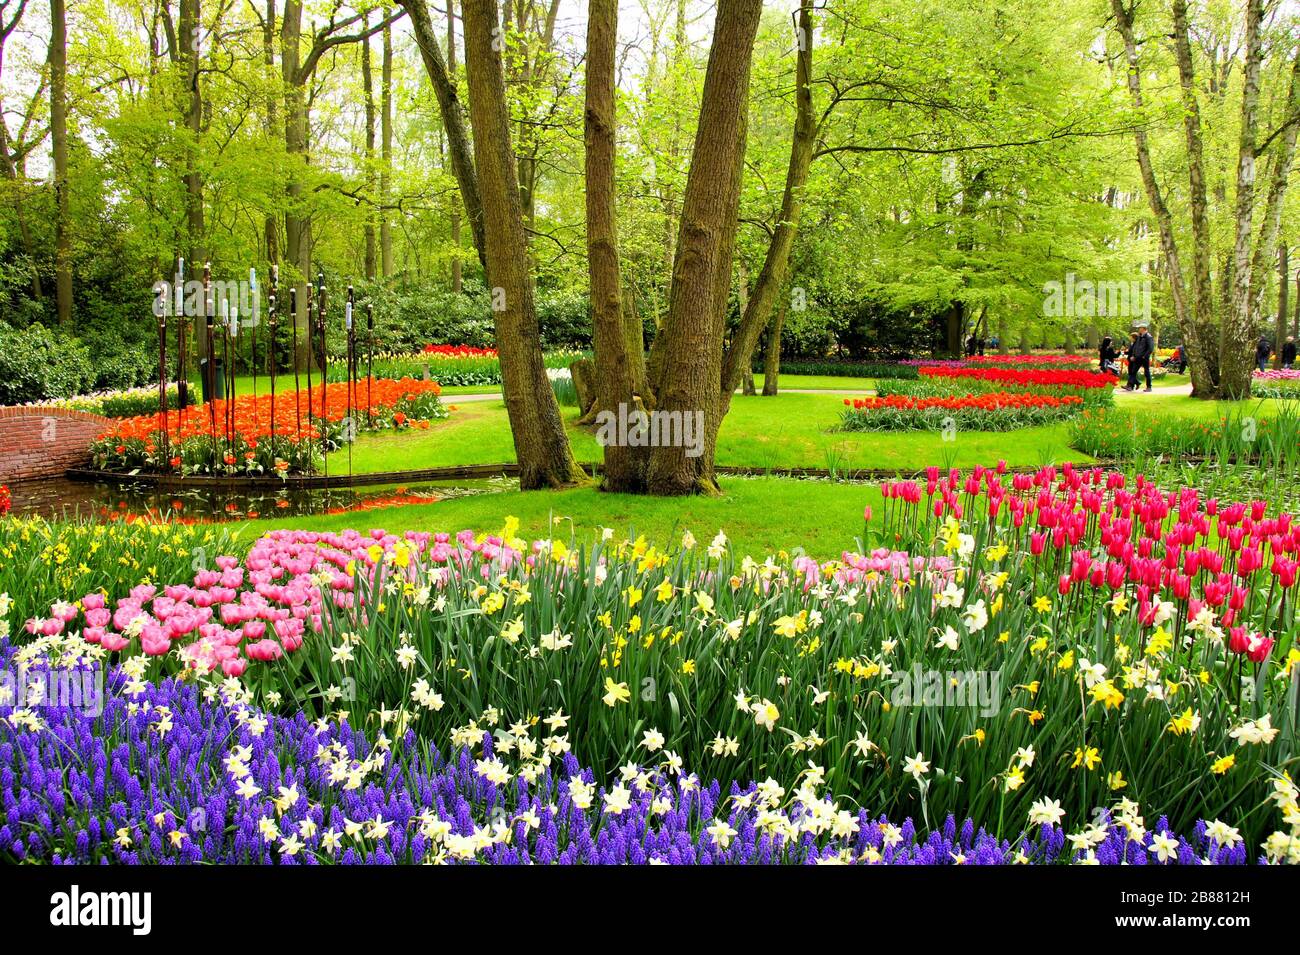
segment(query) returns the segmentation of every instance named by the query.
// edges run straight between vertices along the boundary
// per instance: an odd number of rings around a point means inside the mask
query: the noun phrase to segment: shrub
[[[89,389],[94,383],[90,353],[77,339],[59,335],[39,323],[24,329],[14,329],[0,325],[0,405],[22,404],[45,399],[70,397]]]

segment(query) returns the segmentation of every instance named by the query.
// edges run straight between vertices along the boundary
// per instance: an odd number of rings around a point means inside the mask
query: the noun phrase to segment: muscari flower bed
[[[726,787],[684,772],[629,765],[614,779],[598,780],[566,751],[530,780],[507,772],[496,755],[497,738],[486,731],[478,759],[465,747],[447,758],[408,729],[391,739],[382,727],[372,737],[345,722],[269,715],[248,704],[246,690],[234,681],[203,687],[174,678],[145,683],[131,663],[108,671],[101,712],[92,715],[85,706],[0,707],[0,857],[9,862],[79,863],[380,864],[415,862],[510,864],[1055,864],[1244,864],[1249,854],[1239,832],[1220,822],[1198,822],[1188,837],[1174,834],[1163,817],[1146,831],[1136,804],[1124,799],[1078,835],[1066,836],[1053,803],[1035,806],[1021,836],[1001,841],[969,820],[947,819],[931,832],[920,831],[910,818],[898,822],[841,806],[823,792],[821,775],[809,770],[791,793],[773,779]],[[18,651],[0,638],[0,665],[7,670],[21,657],[32,672],[96,672],[99,665],[56,639]],[[514,728],[514,745],[530,730]]]

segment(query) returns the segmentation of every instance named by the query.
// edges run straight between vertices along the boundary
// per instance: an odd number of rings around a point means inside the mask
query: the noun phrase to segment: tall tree
[[[1219,397],[1236,399],[1249,398],[1253,356],[1251,346],[1255,331],[1253,307],[1251,258],[1258,144],[1260,78],[1263,56],[1263,39],[1261,29],[1264,12],[1264,0],[1246,0],[1246,18],[1243,57],[1243,72],[1234,222],[1235,231],[1230,272],[1231,295],[1229,312],[1220,323]]]
[[[263,61],[267,79],[272,91],[266,98],[266,131],[269,139],[283,139],[283,132],[280,128],[279,91],[275,68],[276,0],[266,0],[266,12],[262,20],[263,36]],[[278,218],[274,211],[269,211],[264,218],[263,230],[267,265],[278,265],[280,257],[279,230]]]
[[[1216,280],[1211,268],[1214,255],[1210,195],[1227,208],[1227,183],[1208,189],[1199,87],[1193,39],[1203,35],[1192,22],[1186,0],[1171,0],[1174,47],[1182,109],[1192,243],[1191,296],[1179,244],[1179,232],[1165,190],[1158,177],[1146,126],[1141,120],[1147,108],[1142,86],[1143,67],[1135,17],[1137,4],[1111,0],[1112,13],[1123,44],[1127,88],[1139,121],[1133,132],[1142,184],[1156,224],[1175,317],[1188,357],[1194,396],[1206,398],[1243,399],[1249,397],[1253,345],[1278,239],[1282,212],[1300,128],[1300,49],[1296,52],[1280,125],[1268,136],[1261,136],[1261,77],[1264,58],[1265,0],[1246,0],[1239,64],[1225,43],[1210,48],[1209,96],[1221,113],[1226,105],[1227,76],[1235,66],[1241,66],[1240,101],[1230,227],[1232,241]],[[1269,149],[1269,187],[1261,210],[1258,200],[1257,163]]]
[[[365,177],[368,194],[373,204],[376,198],[375,183],[376,110],[369,37],[360,41],[361,63],[364,96],[365,152]],[[364,272],[367,279],[373,281],[376,277],[378,265],[374,205],[367,205],[367,213],[363,229],[364,251]],[[362,21],[363,27],[368,27],[368,14]]]
[[[185,177],[185,198],[189,261],[197,267],[209,257],[205,236],[204,186],[200,160],[203,131],[202,58],[202,39],[204,34],[200,0],[181,0],[179,24],[180,55],[184,80],[184,112],[187,131]]]
[[[459,295],[462,290],[463,274],[463,265],[459,254],[461,246],[461,217],[459,208],[453,204],[450,214],[450,237],[455,250],[451,263],[451,278],[452,292]],[[447,59],[448,73],[454,77],[456,69],[456,59],[455,0],[447,0]]]
[[[55,267],[56,304],[58,323],[65,325],[71,322],[73,288],[71,219],[69,196],[69,168],[67,118],[67,26],[64,0],[50,0],[51,34],[49,49],[50,75],[50,106],[56,242]]]
[[[721,415],[722,344],[745,150],[749,83],[753,48],[762,7],[761,0],[719,0],[689,175],[682,206],[668,313],[660,333],[664,340],[662,365],[657,369],[656,410],[669,416],[701,421],[703,434],[700,447],[687,447],[685,441],[662,444],[652,450],[646,485],[651,493],[669,495],[717,492],[713,458]]]
[[[618,0],[591,0],[588,11],[584,134],[588,268],[592,308],[593,340],[597,368],[595,409],[626,415],[637,413],[638,383],[632,351],[634,346],[639,357],[642,346],[639,337],[632,343],[622,311],[622,293],[616,224],[615,187],[616,120],[615,115],[615,57]],[[612,491],[643,491],[647,457],[642,448],[630,447],[616,441],[605,444],[603,486]]]
[[[382,35],[381,89],[381,148],[380,185],[380,248],[381,274],[386,279],[393,274],[392,224],[389,208],[391,189],[393,132],[393,50],[391,25],[386,25]]]
[[[324,56],[341,45],[360,42],[380,32],[403,15],[401,11],[386,16],[374,26],[363,25],[359,32],[347,33],[348,29],[362,23],[366,13],[360,12],[340,17],[340,6],[335,6],[328,21],[311,35],[310,44],[303,56],[302,0],[286,0],[281,23],[281,68],[285,100],[285,145],[291,162],[285,216],[285,255],[296,274],[294,280],[298,290],[298,313],[293,317],[299,345],[295,360],[296,366],[305,367],[310,357],[308,353],[306,284],[312,277],[312,212],[310,196],[304,192],[305,168],[310,162],[310,124],[308,86]]]
[[[474,133],[474,162],[480,191],[487,278],[491,296],[504,396],[519,466],[521,489],[567,486],[586,478],[574,460],[557,401],[544,365],[508,115],[500,46],[501,30],[495,0],[465,0],[463,20],[471,121]]]
[[[482,203],[475,165],[476,148],[472,152],[465,128],[464,115],[453,78],[443,57],[439,40],[433,29],[425,0],[398,0],[409,14],[416,42],[439,104],[454,173],[471,230],[471,236],[481,263],[486,264],[486,257]]]
[[[37,254],[27,216],[25,202],[26,176],[20,174],[21,162],[35,143],[23,143],[21,134],[17,143],[11,141],[4,104],[3,89],[0,87],[0,171],[13,188],[13,201],[22,249],[30,264],[32,296],[39,301],[45,296],[37,263]],[[19,24],[27,8],[27,0],[18,0],[10,14],[9,8],[13,0],[3,0],[0,4],[0,81],[3,81],[4,52],[7,41]],[[35,96],[39,97],[44,92],[44,78]],[[28,110],[27,117],[31,116],[33,110]]]
[[[739,326],[724,357],[721,398],[723,416],[729,408],[732,394],[750,368],[755,346],[762,331],[771,322],[774,304],[784,288],[791,254],[803,206],[803,198],[816,143],[817,126],[812,97],[812,63],[814,36],[811,0],[801,0],[796,23],[796,115],[789,162],[779,218],[770,240],[761,271],[744,307]]]

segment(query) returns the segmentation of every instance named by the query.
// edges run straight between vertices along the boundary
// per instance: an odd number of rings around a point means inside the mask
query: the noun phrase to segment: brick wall
[[[0,407],[0,485],[31,478],[62,474],[67,468],[86,464],[89,459],[89,444],[97,436],[113,425],[110,419],[85,412],[55,408],[23,407]]]

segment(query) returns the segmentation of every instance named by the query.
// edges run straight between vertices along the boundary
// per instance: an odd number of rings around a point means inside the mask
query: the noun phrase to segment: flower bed
[[[1168,814],[1170,826],[1194,841],[1198,819],[1223,819],[1255,850],[1300,856],[1298,833],[1268,836],[1278,821],[1269,801],[1296,752],[1297,621],[1294,602],[1300,527],[1262,501],[1231,505],[1102,471],[1047,468],[1035,475],[930,471],[925,482],[888,482],[879,519],[868,510],[864,538],[876,549],[820,564],[805,557],[739,559],[720,533],[707,547],[688,536],[665,551],[642,540],[577,547],[571,540],[519,541],[510,523],[497,535],[268,534],[244,558],[215,561],[189,584],[81,599],[23,627],[28,639],[58,641],[79,633],[93,659],[119,659],[156,683],[179,673],[237,675],[250,702],[305,719],[330,717],[472,749],[491,731],[496,749],[476,756],[476,770],[499,786],[510,776],[537,783],[567,751],[608,787],[628,761],[649,772],[694,772],[727,788],[770,776],[793,788],[810,772],[822,791],[893,819],[971,817],[998,839],[1015,841],[1035,805],[1056,804],[1083,853],[1094,806],[1131,796]],[[1300,823],[1292,796],[1278,801],[1286,827]]]
[[[960,429],[986,431],[1006,431],[1059,421],[1078,413],[1083,405],[1083,399],[1073,395],[1059,396],[1007,392],[1003,391],[951,397],[943,396],[915,397],[897,394],[863,399],[844,399],[845,409],[842,413],[840,429],[844,431],[888,431]]]
[[[973,368],[995,368],[1024,369],[1027,365],[1031,368],[1054,368],[1075,369],[1091,365],[1094,361],[1090,356],[1084,355],[1042,354],[1019,354],[1009,353],[966,356],[958,359],[907,359],[903,364],[919,367],[933,367],[954,369]]]
[[[65,398],[58,398],[30,403],[22,407],[58,408],[81,411],[111,418],[125,418],[157,412],[159,404],[159,390],[157,384],[135,388],[101,392]],[[166,392],[168,408],[172,410],[179,408],[179,388],[173,383],[168,385]]]
[[[1246,407],[1212,419],[1192,419],[1182,416],[1165,416],[1157,413],[1137,415],[1126,409],[1087,410],[1071,425],[1070,446],[1094,457],[1110,460],[1151,461],[1158,459],[1177,462],[1192,458],[1208,458],[1218,466],[1254,462],[1272,472],[1275,480],[1283,480],[1300,470],[1300,407],[1284,404],[1275,411],[1263,413],[1256,407]]]
[[[496,348],[481,348],[470,346],[465,346],[426,344],[421,351],[422,355],[454,359],[477,358],[489,358],[496,359],[498,355]]]
[[[568,735],[557,720],[488,732],[464,742],[449,761],[388,720],[369,731],[336,721],[310,722],[301,712],[287,718],[263,712],[236,686],[207,690],[177,679],[146,683],[130,664],[108,672],[101,713],[67,704],[29,709],[0,701],[0,789],[6,810],[0,824],[0,857],[9,862],[257,864],[475,862],[494,864],[1047,864],[1074,861],[1098,864],[1243,864],[1250,853],[1238,830],[1220,821],[1198,823],[1186,837],[1174,833],[1162,817],[1148,830],[1135,803],[1125,799],[1082,831],[1068,836],[1051,800],[1031,807],[1018,836],[1000,840],[973,821],[952,820],[926,834],[909,819],[897,821],[837,803],[811,769],[784,785],[772,779],[727,787],[672,766],[630,765],[616,778],[600,779],[568,752]],[[33,673],[98,674],[97,664],[49,641],[17,651],[0,638],[0,665],[10,668],[17,658]],[[557,751],[541,772],[516,775],[507,766],[512,754],[530,745]],[[1294,805],[1292,786],[1279,792]]]
[[[1079,389],[1101,391],[1114,387],[1114,377],[1103,373],[1080,369],[1034,369],[987,367],[972,367],[956,368],[926,365],[919,368],[918,372],[921,378],[948,378],[974,382],[989,382],[1004,386]]]
[[[1254,397],[1289,400],[1300,398],[1300,369],[1278,369],[1261,372],[1257,371],[1253,374],[1251,392]]]
[[[0,593],[12,594],[13,610],[22,618],[50,614],[52,606],[59,606],[69,596],[93,591],[124,596],[135,585],[190,579],[196,566],[205,564],[219,555],[247,549],[238,543],[239,531],[215,526],[199,527],[177,523],[93,523],[11,515],[0,522]]]
[[[423,351],[406,353],[382,353],[375,356],[372,367],[373,375],[389,378],[430,378],[445,387],[469,387],[481,385],[497,385],[501,383],[500,365],[495,349],[483,349],[464,346],[444,346],[426,346]],[[576,351],[558,350],[544,354],[543,360],[547,368],[567,368],[570,363],[587,353]],[[346,370],[340,365],[330,370],[330,381],[343,381]]]
[[[440,387],[436,382],[406,378],[361,380],[352,390],[345,381],[277,394],[274,401],[269,394],[235,397],[233,404],[220,400],[169,415],[165,454],[161,440],[163,423],[158,412],[125,419],[91,444],[93,465],[101,470],[260,475],[298,473],[316,469],[321,452],[337,450],[363,430],[426,427],[430,421],[448,416],[439,399]],[[233,427],[227,418],[233,410]]]
[[[1079,368],[1050,368],[954,367],[927,365],[918,369],[922,387],[942,389],[958,394],[986,391],[1018,391],[1062,397],[1069,395],[1081,398],[1086,406],[1093,408],[1112,404],[1116,379],[1111,375]],[[895,387],[907,388],[907,383],[893,383]]]

